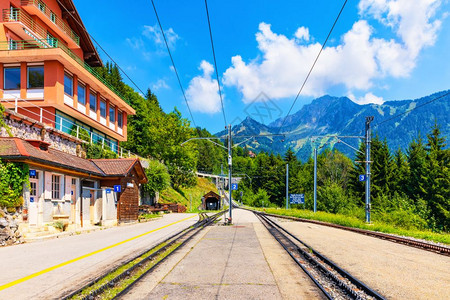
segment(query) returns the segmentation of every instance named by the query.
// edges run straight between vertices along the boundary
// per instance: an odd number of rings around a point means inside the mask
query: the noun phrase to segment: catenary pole
[[[231,125],[229,125],[228,132],[228,156],[229,176],[228,188],[229,186],[229,223],[233,222],[232,221],[232,190],[231,186],[232,182],[231,183],[232,177],[232,154],[231,145],[232,141],[231,136]]]
[[[286,164],[286,209],[289,209],[289,164]]]
[[[317,147],[315,147],[314,150],[314,212],[318,211],[317,210]]]
[[[371,219],[370,212],[371,208],[370,199],[370,179],[371,175],[370,170],[370,154],[371,134],[370,123],[372,122],[374,118],[373,116],[368,116],[370,117],[366,117],[365,131],[366,135],[366,209],[365,207],[366,213],[366,222],[370,224],[370,217]]]

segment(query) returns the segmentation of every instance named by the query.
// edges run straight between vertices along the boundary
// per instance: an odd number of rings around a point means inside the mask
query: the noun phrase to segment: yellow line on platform
[[[117,243],[95,251],[81,256],[56,265],[40,271],[0,286],[0,291],[8,288],[36,277],[67,265],[83,259],[102,252],[104,251],[118,246],[136,239],[149,234],[168,227],[184,221],[192,218],[197,215],[194,215],[169,224],[165,225],[161,227],[144,233],[136,236]]]

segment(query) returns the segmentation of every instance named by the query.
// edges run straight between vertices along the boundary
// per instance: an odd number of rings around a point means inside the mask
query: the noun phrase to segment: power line
[[[188,102],[180,79],[174,62],[166,37],[157,12],[156,7],[153,0],[151,0],[152,4],[157,20],[159,26],[169,55],[171,61],[181,90],[186,104],[193,123],[196,128],[197,126],[194,119]]]
[[[382,124],[390,121],[408,113],[414,110],[422,107],[450,95],[450,91],[449,91],[444,94],[437,97],[419,105],[413,108],[407,110],[403,112],[393,116],[389,118],[374,125],[373,128],[377,127]]]
[[[63,8],[73,19],[73,20],[79,24],[83,31],[85,31],[88,35],[98,46],[107,56],[119,69],[130,81],[142,94],[142,95],[146,95],[145,94],[139,87],[128,75],[120,66],[106,51],[87,30],[81,22],[76,19],[72,12],[67,9],[61,2],[62,1],[58,0],[57,1]]]
[[[280,132],[287,118],[291,112],[302,91],[312,72],[330,36],[347,2],[347,0],[345,0],[340,10],[338,15],[335,20],[325,40],[322,45],[321,49],[316,57],[314,62],[309,71],[300,89],[295,98],[293,103],[290,108],[288,112],[284,118],[282,123],[279,129],[278,133]]]
[[[225,113],[222,95],[219,78],[217,65],[216,60],[215,51],[214,47],[213,38],[210,21],[209,13],[208,9],[207,0],[205,0],[205,5],[207,17],[208,24],[210,37],[214,62],[217,82],[220,98],[223,115],[225,126],[227,126],[226,116]]]

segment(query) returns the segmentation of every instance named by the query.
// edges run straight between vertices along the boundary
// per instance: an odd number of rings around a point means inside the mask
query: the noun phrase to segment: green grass
[[[70,299],[82,299],[87,296],[88,296],[90,292],[95,290],[119,275],[123,272],[144,259],[157,251],[162,248],[167,244],[165,243],[161,243],[161,244],[157,246],[138,258],[132,261],[127,264],[120,267],[114,271],[110,273],[93,285],[87,288],[82,290],[81,293],[75,295]]]
[[[144,265],[140,267],[129,277],[119,282],[112,288],[107,290],[96,299],[108,300],[112,299],[119,293],[139,278],[143,274],[148,270],[154,266],[160,261],[171,253],[177,248],[181,245],[181,242],[176,242],[161,253],[157,255],[154,259],[147,261]]]
[[[267,208],[264,210],[268,213],[301,218],[315,220],[351,227],[393,234],[427,240],[442,243],[450,246],[450,234],[446,233],[437,233],[430,231],[422,230],[406,229],[381,222],[375,221],[370,224],[365,223],[364,221],[355,217],[338,214],[335,214],[323,212],[318,212],[314,213],[313,211],[300,209],[288,209],[290,210],[275,208]],[[261,208],[257,208],[258,210],[262,210]]]
[[[183,205],[187,207],[187,212],[199,212],[198,208],[201,204],[201,197],[210,191],[215,191],[213,192],[218,193],[216,186],[208,179],[204,178],[197,178],[197,185],[193,187],[187,188],[183,188],[176,190],[170,187],[161,192],[159,203],[178,203]],[[190,209],[190,197],[192,194],[192,209]]]
[[[139,215],[139,221],[143,220],[154,219],[162,217],[160,214],[156,213],[143,213]]]

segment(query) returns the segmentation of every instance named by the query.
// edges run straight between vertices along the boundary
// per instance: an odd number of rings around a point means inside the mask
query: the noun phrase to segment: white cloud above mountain
[[[361,0],[358,5],[360,19],[355,22],[350,30],[341,36],[339,45],[325,47],[302,93],[306,96],[320,96],[333,86],[344,86],[349,92],[365,93],[365,96],[360,98],[361,103],[379,103],[382,99],[368,92],[379,79],[408,77],[414,69],[421,51],[426,47],[432,46],[436,41],[443,16],[436,17],[442,0]],[[237,88],[242,94],[244,103],[252,102],[262,91],[272,99],[280,99],[296,95],[321,47],[310,35],[310,29],[300,26],[291,37],[273,32],[270,24],[261,22],[256,35],[256,39],[260,53],[257,58],[246,62],[239,54],[231,58],[232,65],[225,71],[223,82],[225,86]],[[376,22],[391,30],[394,38],[377,37],[372,22]]]
[[[190,108],[194,111],[212,114],[219,112],[221,108],[220,95],[219,97],[218,89],[217,80],[212,78],[212,75],[214,71],[214,67],[207,61],[203,60],[200,65],[199,70],[202,70],[202,75],[197,76],[193,78],[190,82],[188,87],[186,91],[186,95]]]

